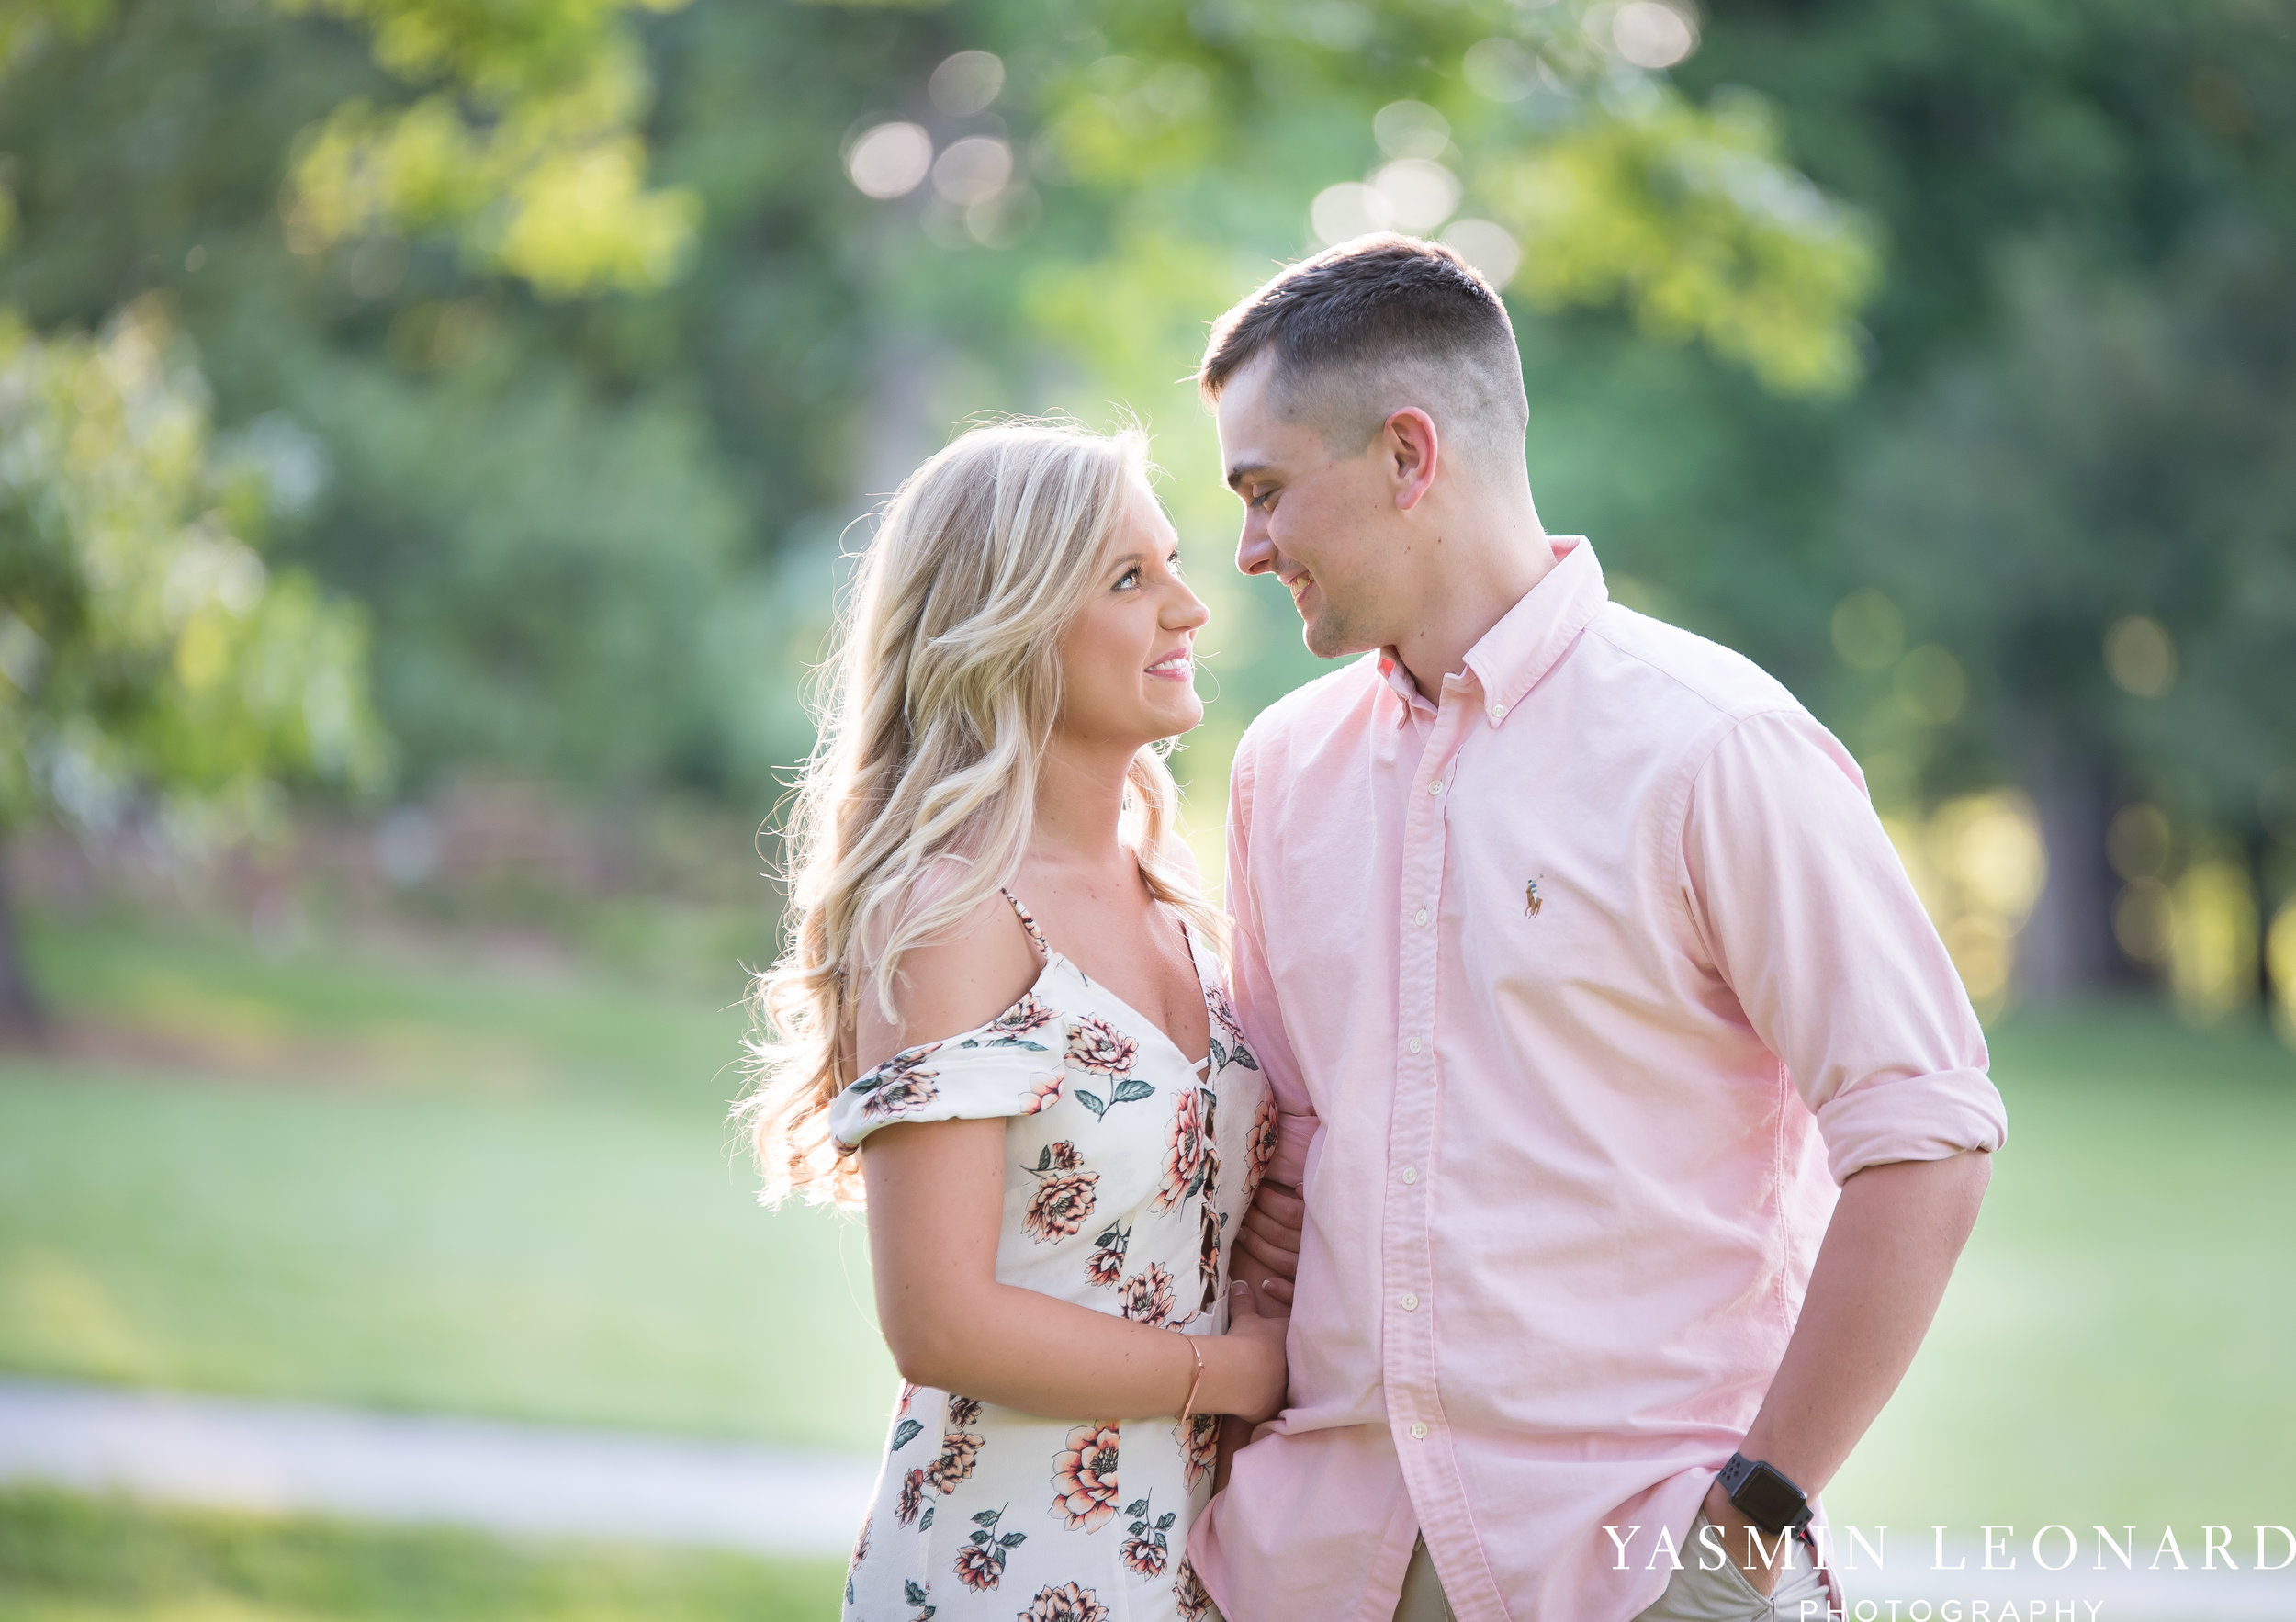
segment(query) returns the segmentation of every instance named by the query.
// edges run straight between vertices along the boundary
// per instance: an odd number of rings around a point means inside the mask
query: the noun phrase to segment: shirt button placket
[[[1404,935],[1398,1014],[1401,1026],[1391,1147],[1396,1162],[1385,1248],[1391,1292],[1387,1298],[1395,1322],[1387,1336],[1386,1373],[1392,1414],[1412,1442],[1424,1444],[1433,1433],[1425,1415],[1439,1400],[1434,1385],[1433,1313],[1420,1312],[1430,1285],[1426,1198],[1422,1188],[1424,1156],[1431,1153],[1435,1020],[1440,968],[1440,932],[1427,927],[1440,907],[1445,859],[1447,782],[1458,729],[1480,718],[1476,706],[1446,705],[1428,740],[1427,763],[1432,769],[1418,805],[1407,818],[1403,893],[1425,898],[1412,907]]]

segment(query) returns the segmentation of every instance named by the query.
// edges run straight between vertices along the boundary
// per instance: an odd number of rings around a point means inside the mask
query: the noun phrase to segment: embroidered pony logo
[[[1526,881],[1525,902],[1526,916],[1535,918],[1540,915],[1543,907],[1543,898],[1540,893],[1539,881],[1542,874]]]

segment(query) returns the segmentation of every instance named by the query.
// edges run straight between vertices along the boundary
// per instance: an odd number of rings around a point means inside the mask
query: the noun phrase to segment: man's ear
[[[1429,413],[1417,407],[1405,407],[1390,415],[1381,431],[1381,450],[1393,488],[1395,502],[1399,511],[1412,511],[1432,488],[1442,460],[1439,434]]]

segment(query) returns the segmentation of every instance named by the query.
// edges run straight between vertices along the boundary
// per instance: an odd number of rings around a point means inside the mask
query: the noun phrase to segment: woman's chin
[[[1162,742],[1185,735],[1203,724],[1205,710],[1202,702],[1190,693],[1185,703],[1168,702],[1155,706],[1148,718],[1149,742]]]

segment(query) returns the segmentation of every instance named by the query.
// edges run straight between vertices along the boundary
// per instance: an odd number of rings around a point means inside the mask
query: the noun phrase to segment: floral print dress
[[[1005,1211],[996,1264],[997,1280],[1139,1322],[1203,1335],[1225,1331],[1228,1243],[1275,1151],[1277,1109],[1222,990],[1218,965],[1190,935],[1188,944],[1210,1014],[1210,1056],[1192,1064],[1160,1029],[1050,949],[1025,907],[1006,893],[1045,962],[1036,983],[1002,1014],[975,1030],[900,1053],[853,1082],[830,1105],[833,1134],[849,1148],[887,1122],[1008,1117]],[[959,1394],[904,1384],[872,1508],[855,1545],[844,1596],[848,1621],[1197,1622],[1211,1606],[1186,1556],[1186,1530],[1209,1498],[1219,1421],[1199,1414],[1184,1431],[1172,1417],[1050,1421]]]

